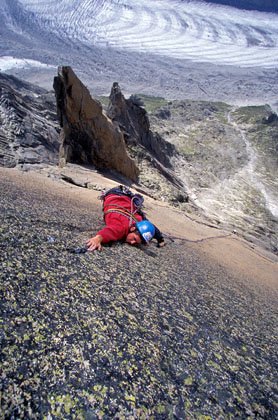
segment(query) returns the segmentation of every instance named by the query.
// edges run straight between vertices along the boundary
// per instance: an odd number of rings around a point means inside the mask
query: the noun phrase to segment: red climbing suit
[[[113,241],[124,240],[128,234],[131,226],[134,226],[136,222],[134,219],[138,221],[144,220],[142,216],[134,211],[136,211],[133,205],[133,203],[130,197],[123,195],[121,196],[113,194],[109,194],[104,200],[103,204],[104,218],[106,226],[96,234],[103,237],[102,243],[107,243]]]

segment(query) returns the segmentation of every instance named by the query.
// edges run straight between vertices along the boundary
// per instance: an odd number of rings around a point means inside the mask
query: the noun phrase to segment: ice
[[[5,72],[15,68],[20,68],[22,69],[27,68],[25,69],[32,68],[54,68],[56,67],[46,64],[42,63],[38,61],[29,59],[20,59],[15,57],[9,56],[3,56],[1,57],[0,58],[0,71]]]

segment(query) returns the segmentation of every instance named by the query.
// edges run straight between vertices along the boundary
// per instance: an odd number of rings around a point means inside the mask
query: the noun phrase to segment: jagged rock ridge
[[[0,165],[10,167],[14,167],[18,165],[49,163],[54,163],[58,161],[58,152],[59,148],[58,133],[58,126],[55,107],[52,98],[45,90],[21,81],[11,76],[0,74],[0,108],[1,112],[0,127]]]
[[[150,124],[147,112],[144,107],[142,99],[136,95],[132,95],[127,100],[122,93],[118,83],[114,81],[109,98],[110,101],[108,106],[107,115],[112,119],[114,123],[118,124],[124,135],[125,141],[131,153],[135,146],[135,154],[134,158],[138,161],[140,167],[140,156],[144,156],[144,160],[149,160],[152,166],[156,168],[161,175],[177,188],[183,190],[185,186],[175,174],[171,159],[176,153],[176,149],[171,143],[164,140],[162,136],[150,129]],[[188,199],[186,191],[183,192],[186,202]]]
[[[108,117],[117,122],[124,134],[127,144],[139,144],[143,146],[159,160],[166,167],[172,167],[170,159],[175,154],[175,148],[171,143],[167,142],[160,136],[158,134],[151,131],[147,112],[143,107],[143,101],[140,101],[140,98],[135,95],[131,95],[130,99],[125,99],[117,82],[114,82],[110,94],[110,102],[107,113]]]
[[[148,117],[147,112],[143,107],[143,103],[137,95],[132,95],[129,99],[125,99],[117,82],[114,82],[111,91],[109,99],[110,101],[107,112],[108,117],[112,119],[112,121],[117,122],[124,134],[127,144],[139,144],[143,146],[159,160],[165,167],[172,167],[170,160],[171,156],[175,153],[175,149],[172,144],[165,141],[157,133],[153,133],[150,128],[150,123]]]

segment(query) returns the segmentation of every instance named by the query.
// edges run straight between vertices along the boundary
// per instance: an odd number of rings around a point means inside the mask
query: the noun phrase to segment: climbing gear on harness
[[[132,213],[125,209],[123,211],[123,209],[116,207],[118,208],[114,208],[108,209],[108,210],[104,212],[104,219],[106,215],[107,214],[112,213],[116,213],[121,214],[127,217],[132,220],[136,223],[138,222],[138,219]]]
[[[138,231],[143,241],[147,243],[151,241],[155,234],[155,228],[153,224],[149,221],[148,220],[144,220],[136,223],[136,228]]]

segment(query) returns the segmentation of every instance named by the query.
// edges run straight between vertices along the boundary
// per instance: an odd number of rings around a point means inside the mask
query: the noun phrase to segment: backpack
[[[103,201],[108,195],[112,194],[122,196],[128,196],[132,200],[134,207],[137,211],[138,212],[142,211],[144,201],[144,197],[141,194],[137,193],[133,193],[128,187],[121,185],[118,186],[110,189],[106,191],[102,191],[101,195],[100,195],[99,199]]]

